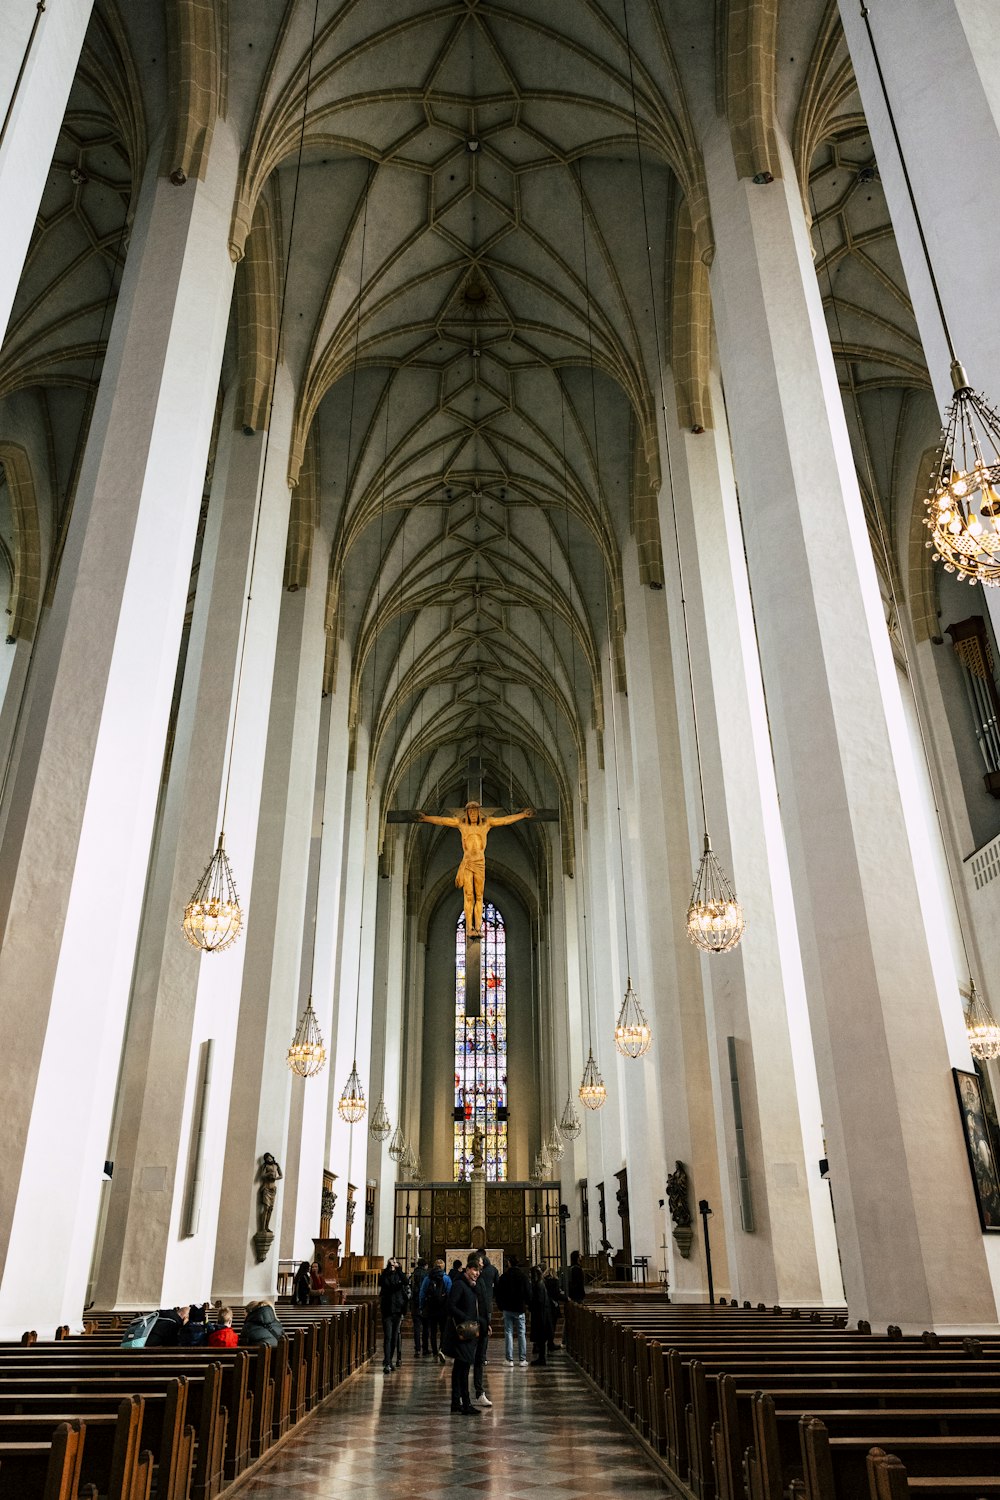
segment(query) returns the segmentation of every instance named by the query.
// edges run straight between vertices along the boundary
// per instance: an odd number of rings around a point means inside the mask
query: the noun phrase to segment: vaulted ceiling
[[[665,580],[656,507],[661,366],[683,422],[708,425],[704,374],[712,353],[706,281],[713,246],[697,137],[719,110],[731,113],[738,157],[776,167],[773,142],[759,123],[762,98],[792,143],[856,443],[867,461],[873,391],[901,400],[927,378],[833,0],[719,0],[714,8],[698,0],[582,0],[544,7],[535,0],[290,0],[270,6],[226,6],[223,0],[99,0],[11,331],[0,353],[0,394],[89,390],[150,140],[164,140],[161,163],[196,173],[220,111],[245,143],[231,238],[239,263],[228,378],[240,381],[240,421],[262,427],[278,338],[298,393],[289,469],[298,539],[285,573],[293,587],[327,570],[327,688],[350,691],[352,729],[365,725],[383,808],[452,799],[480,756],[487,800],[559,807],[566,816],[578,786],[586,798],[584,736],[604,722],[609,643],[619,682],[625,609],[622,553],[634,536],[641,583],[660,588]],[[892,479],[883,470],[867,497],[891,519]],[[321,513],[333,544],[328,558],[311,548],[311,521]],[[167,111],[167,56],[180,80],[184,112]],[[50,418],[68,453],[80,419]]]

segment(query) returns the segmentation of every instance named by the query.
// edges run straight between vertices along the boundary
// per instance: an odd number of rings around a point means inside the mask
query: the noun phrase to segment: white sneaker
[[[514,1363],[514,1359],[505,1359],[505,1364],[509,1367],[513,1367]]]
[[[475,1398],[473,1403],[482,1409],[491,1408],[493,1404],[484,1392]]]
[[[523,1368],[528,1366],[529,1362],[527,1359],[521,1359],[519,1362],[519,1366]]]

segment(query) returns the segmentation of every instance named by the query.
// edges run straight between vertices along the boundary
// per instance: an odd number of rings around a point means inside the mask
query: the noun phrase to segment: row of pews
[[[374,1349],[375,1321],[368,1303],[339,1307],[279,1308],[284,1334],[275,1347],[120,1349],[126,1319],[98,1314],[83,1336],[40,1341],[27,1334],[20,1344],[0,1344],[0,1500],[169,1500],[213,1500],[369,1359]]]
[[[608,1305],[599,1309],[569,1303],[565,1342],[576,1361],[663,1463],[680,1494],[699,1500],[900,1500],[913,1493],[934,1500],[1000,1496],[1000,1337],[903,1336],[897,1326],[878,1337],[866,1322],[848,1329],[845,1317],[833,1313],[731,1306]]]

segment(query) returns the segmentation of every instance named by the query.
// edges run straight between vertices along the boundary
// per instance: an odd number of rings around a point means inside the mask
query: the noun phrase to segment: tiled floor
[[[562,1500],[606,1500],[610,1497],[666,1496],[674,1493],[605,1406],[593,1394],[565,1355],[556,1353],[547,1368],[508,1368],[502,1361],[502,1344],[487,1366],[487,1393],[495,1405],[477,1418],[450,1414],[450,1368],[428,1357],[414,1360],[408,1347],[401,1368],[384,1377],[379,1360],[304,1425],[240,1492],[240,1500],[380,1500],[405,1496],[409,1500],[449,1500],[473,1494],[495,1500],[539,1500],[545,1491]]]

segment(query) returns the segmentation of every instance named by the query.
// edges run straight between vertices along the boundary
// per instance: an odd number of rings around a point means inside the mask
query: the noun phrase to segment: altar
[[[487,1247],[481,1252],[477,1246],[470,1245],[465,1247],[447,1247],[445,1254],[445,1262],[446,1270],[450,1272],[451,1267],[456,1259],[460,1259],[464,1268],[468,1257],[472,1252],[485,1253],[491,1264],[496,1267],[498,1274],[502,1274],[504,1270],[504,1250],[500,1247]]]

